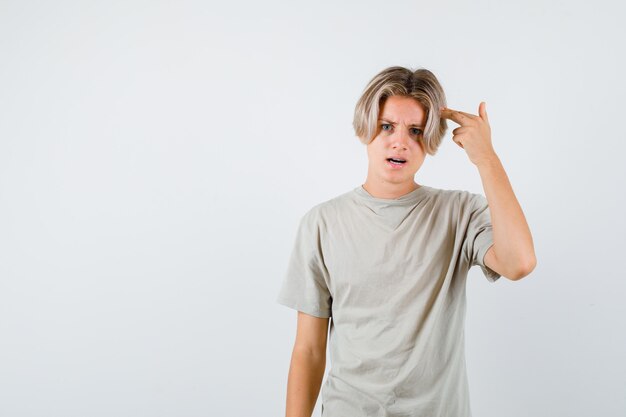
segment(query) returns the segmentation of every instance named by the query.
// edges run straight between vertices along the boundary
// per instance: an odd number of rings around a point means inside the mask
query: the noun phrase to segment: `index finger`
[[[445,108],[440,112],[440,117],[446,119],[452,120],[461,125],[466,125],[468,121],[472,120],[474,118],[478,116],[467,113],[461,111]]]

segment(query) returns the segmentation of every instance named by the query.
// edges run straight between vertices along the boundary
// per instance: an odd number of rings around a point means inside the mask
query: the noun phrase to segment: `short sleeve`
[[[332,316],[332,297],[329,290],[329,274],[324,263],[321,245],[321,237],[317,210],[311,209],[301,218],[285,275],[276,302],[299,311],[321,318],[328,318]]]
[[[494,282],[502,276],[484,264],[484,258],[487,251],[494,243],[490,212],[487,199],[483,195],[471,193],[471,197],[469,206],[470,214],[467,232],[463,246],[465,252],[470,262],[470,267],[476,265],[480,266],[484,275],[490,282]]]

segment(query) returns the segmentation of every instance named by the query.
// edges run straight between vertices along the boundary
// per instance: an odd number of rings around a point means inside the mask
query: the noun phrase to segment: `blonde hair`
[[[429,70],[421,68],[414,71],[400,66],[393,66],[385,69],[372,78],[364,90],[356,105],[354,114],[353,125],[356,135],[363,144],[368,144],[378,135],[378,123],[379,111],[387,98],[394,95],[411,97],[424,107],[427,117],[422,142],[425,152],[431,155],[435,155],[445,133],[448,127],[445,119],[439,118],[439,108],[447,106],[444,91],[435,75]]]

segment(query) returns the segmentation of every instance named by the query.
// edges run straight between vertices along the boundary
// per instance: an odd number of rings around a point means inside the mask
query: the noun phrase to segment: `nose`
[[[392,142],[392,146],[394,149],[399,147],[400,148],[406,149],[408,146],[408,141],[411,140],[409,133],[404,129],[398,129],[393,136]]]

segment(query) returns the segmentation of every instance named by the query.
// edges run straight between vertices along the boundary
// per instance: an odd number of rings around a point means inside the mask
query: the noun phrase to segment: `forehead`
[[[384,119],[395,122],[401,122],[407,124],[423,124],[426,116],[425,108],[415,99],[411,97],[399,96],[389,96],[384,102],[379,113],[379,120]]]

